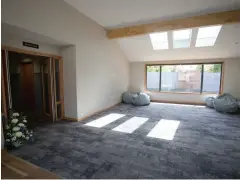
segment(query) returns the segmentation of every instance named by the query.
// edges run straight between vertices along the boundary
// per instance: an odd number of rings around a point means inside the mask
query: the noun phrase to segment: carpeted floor
[[[65,178],[240,178],[240,115],[221,114],[211,109],[199,106],[153,103],[149,106],[139,107],[121,104],[111,109],[93,116],[82,122],[60,122],[56,124],[40,127],[35,130],[35,142],[24,146],[11,152],[20,157],[57,174]],[[146,136],[161,119],[167,119],[180,121],[179,125],[173,140],[165,140]],[[131,134],[113,131],[111,130],[134,116],[150,118],[146,122]],[[84,124],[111,113],[117,113],[126,114],[122,118],[101,128],[85,126]]]

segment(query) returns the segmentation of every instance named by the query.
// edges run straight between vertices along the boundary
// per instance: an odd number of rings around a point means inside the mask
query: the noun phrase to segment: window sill
[[[193,92],[174,92],[160,91],[162,92],[158,91],[150,91],[146,90],[143,92],[148,93],[163,94],[183,94],[198,95],[220,95],[217,93],[209,93],[205,92],[201,93]]]

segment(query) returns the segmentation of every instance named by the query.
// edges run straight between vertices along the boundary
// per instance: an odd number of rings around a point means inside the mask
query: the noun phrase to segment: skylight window
[[[152,45],[154,50],[167,49],[168,49],[168,39],[167,32],[163,32],[159,33],[154,33],[150,34],[150,37]]]
[[[199,28],[197,38],[196,45],[194,46],[198,47],[213,46],[215,43],[222,26],[223,25],[218,25],[220,26],[215,26]]]
[[[192,30],[190,29],[184,29],[186,30],[181,30],[173,31],[173,48],[188,48],[190,47],[191,35]]]

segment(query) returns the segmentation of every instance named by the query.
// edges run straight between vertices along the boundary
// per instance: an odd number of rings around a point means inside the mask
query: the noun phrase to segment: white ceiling
[[[164,20],[188,17],[236,9],[240,9],[240,0],[64,0],[69,4],[102,26],[107,29],[154,22]],[[128,58],[130,62],[152,61],[169,60],[198,59],[221,58],[229,58],[240,57],[240,27],[239,23],[234,25],[224,25],[219,34],[217,41],[213,47],[204,47],[198,48],[194,47],[198,28],[193,29],[192,36],[192,43],[190,48],[182,49],[173,49],[171,44],[172,40],[171,31],[169,36],[170,50],[153,50],[151,42],[148,34],[144,35],[117,39],[118,40],[112,40],[117,42]]]
[[[64,0],[69,4],[81,12],[101,25],[105,28],[122,27],[122,26],[133,25],[137,24],[148,23],[161,20],[181,18],[199,15],[216,12],[223,11],[231,10],[240,8],[240,0]]]
[[[173,49],[172,46],[172,32],[168,32],[169,49],[165,50],[153,50],[150,38],[148,34],[139,36],[135,36],[126,38],[121,38],[116,40],[119,44],[121,48],[131,62],[149,61],[172,60],[186,60],[218,58],[231,58],[240,57],[240,43],[239,45],[240,39],[240,24],[234,24],[232,25],[223,25],[214,46],[210,47],[195,47],[196,40],[198,28],[194,28],[192,31],[191,46],[190,48],[185,48]]]

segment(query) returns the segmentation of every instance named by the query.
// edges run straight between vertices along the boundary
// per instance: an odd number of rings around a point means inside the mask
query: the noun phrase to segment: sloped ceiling
[[[218,12],[237,9],[240,9],[240,0],[64,0],[69,4],[102,26],[106,29],[110,29],[118,27],[122,27],[147,23],[156,22],[163,20],[182,18]],[[153,50],[150,39],[148,34],[144,35],[117,39],[111,41],[116,41],[131,62],[171,60],[186,60],[218,58],[231,58],[240,57],[240,44],[239,46],[240,38],[240,28],[239,24],[234,24],[232,25],[223,25],[216,42],[213,47],[206,47],[196,48],[195,45],[198,28],[194,28],[192,32],[192,43],[190,48],[173,49],[171,46],[172,41],[169,42],[171,48],[167,50]],[[172,36],[171,32],[167,32],[171,41]]]
[[[188,17],[205,14],[216,12],[231,10],[240,8],[240,0],[64,0],[69,4],[87,16],[92,19],[105,28],[123,27],[129,25],[141,24],[146,23],[155,22],[155,21],[172,19]]]
[[[232,25],[223,25],[214,46],[210,47],[195,47],[196,40],[198,28],[194,28],[192,31],[191,45],[190,48],[185,48],[173,49],[172,44],[172,32],[168,32],[169,37],[169,49],[165,50],[153,50],[150,38],[148,34],[144,35],[125,38],[121,38],[116,40],[128,58],[130,62],[149,61],[174,60],[180,60],[199,59],[222,58],[231,58],[240,57],[240,48],[239,44],[240,40],[240,24],[234,24]]]

